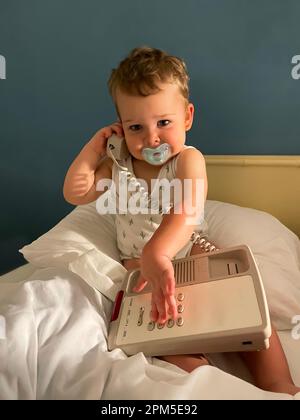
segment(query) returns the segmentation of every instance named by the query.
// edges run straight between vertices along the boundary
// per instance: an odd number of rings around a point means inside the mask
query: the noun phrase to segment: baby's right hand
[[[106,151],[107,139],[114,134],[115,134],[120,137],[124,137],[124,133],[122,125],[120,122],[116,122],[112,124],[101,129],[95,133],[95,134],[89,142],[94,151],[98,154],[102,156],[106,155]]]
[[[167,320],[169,315],[174,319],[176,319],[178,314],[175,296],[175,285],[174,268],[171,259],[166,255],[158,254],[151,249],[147,249],[147,245],[145,245],[140,260],[140,274],[136,286],[132,289],[137,293],[143,290],[147,283],[149,282],[152,288],[151,311],[151,319],[152,321],[164,324]]]

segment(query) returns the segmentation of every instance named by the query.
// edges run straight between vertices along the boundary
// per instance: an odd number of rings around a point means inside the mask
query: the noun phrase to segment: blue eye
[[[140,129],[141,125],[137,124],[133,125],[132,125],[128,128],[132,131],[138,131]]]
[[[158,126],[162,126],[163,127],[169,125],[170,121],[171,120],[169,120],[165,119],[167,120],[162,120],[158,121]]]

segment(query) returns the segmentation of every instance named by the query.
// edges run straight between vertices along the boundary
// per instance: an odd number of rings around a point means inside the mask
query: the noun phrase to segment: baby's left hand
[[[153,253],[143,253],[140,260],[140,266],[141,274],[134,289],[135,292],[140,292],[146,286],[147,282],[150,282],[152,288],[151,319],[160,323],[165,323],[168,318],[168,313],[175,320],[177,316],[177,309],[175,297],[175,282],[173,265],[169,257],[165,255],[156,255]]]

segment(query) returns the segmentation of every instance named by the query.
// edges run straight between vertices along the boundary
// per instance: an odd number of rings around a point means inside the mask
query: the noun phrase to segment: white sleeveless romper
[[[140,258],[145,244],[149,241],[153,234],[159,226],[163,218],[163,214],[155,214],[151,213],[145,214],[140,213],[134,214],[127,212],[124,214],[120,213],[117,204],[117,213],[115,219],[117,235],[117,245],[119,249],[121,259]],[[171,182],[176,176],[176,167],[179,153],[161,167],[157,179],[166,179]],[[194,234],[184,247],[175,255],[173,259],[182,258],[190,255],[190,251],[195,241]],[[119,185],[120,169],[113,162],[112,171],[112,179],[116,188],[116,197],[118,200],[119,194]],[[200,236],[206,236],[208,227],[206,222],[203,218],[203,222],[197,226],[194,232],[200,234]],[[131,154],[128,158],[120,162],[121,165],[127,167],[131,174],[135,177],[133,168]],[[129,192],[127,187],[127,193],[128,201],[134,193]],[[151,198],[158,183],[156,182],[150,196]],[[183,146],[186,148],[194,148],[191,146]],[[161,199],[160,198],[159,205],[161,209]]]

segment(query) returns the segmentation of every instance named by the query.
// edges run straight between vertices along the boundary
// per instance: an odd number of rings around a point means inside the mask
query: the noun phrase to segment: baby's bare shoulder
[[[203,163],[205,166],[205,160],[203,155],[198,149],[194,148],[187,148],[182,150],[179,154],[177,164],[177,168],[178,168],[190,165],[194,166],[201,165],[202,167]]]

